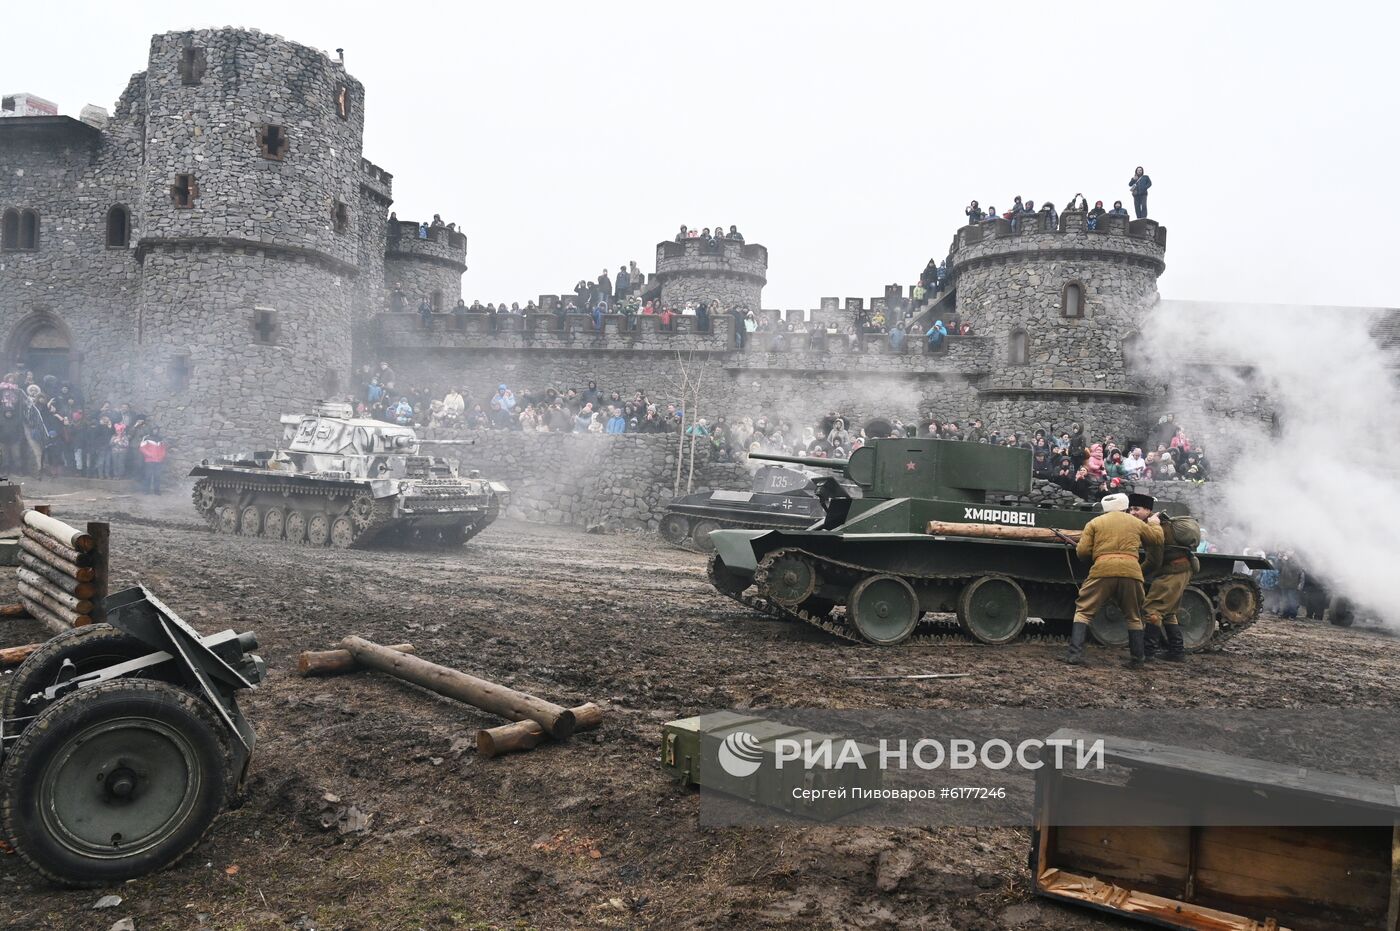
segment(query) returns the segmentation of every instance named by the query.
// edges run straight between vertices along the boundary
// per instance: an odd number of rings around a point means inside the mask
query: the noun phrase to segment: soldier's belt
[[[1096,560],[1113,559],[1129,559],[1135,562],[1139,561],[1137,554],[1123,553],[1107,553],[1096,557]]]

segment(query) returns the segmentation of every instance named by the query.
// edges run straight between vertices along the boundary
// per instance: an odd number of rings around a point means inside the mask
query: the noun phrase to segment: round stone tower
[[[1084,212],[1065,212],[1057,229],[1042,229],[1040,215],[1022,219],[1019,230],[1003,219],[962,227],[955,236],[948,259],[956,290],[957,312],[994,347],[988,373],[979,386],[977,406],[988,427],[1067,429],[1075,421],[1096,435],[1111,433],[1120,439],[1141,437],[1143,406],[1149,398],[1127,369],[1127,351],[1145,316],[1157,301],[1157,279],[1164,269],[1166,229],[1154,221],[1104,216],[1094,231],[1087,230]]]
[[[419,300],[426,295],[438,312],[449,311],[461,296],[461,279],[467,268],[465,260],[467,245],[466,235],[443,228],[428,229],[426,237],[420,237],[420,224],[412,221],[399,221],[389,227],[384,264],[384,286],[387,294],[400,284],[411,312],[416,310]]]
[[[176,456],[192,460],[223,450],[265,446],[279,437],[278,413],[306,410],[314,400],[343,391],[351,360],[352,310],[360,247],[358,219],[364,96],[361,84],[346,74],[343,64],[314,49],[254,31],[220,29],[162,34],[153,38],[146,81],[146,144],[142,166],[138,258],[143,267],[136,326],[136,395],[171,437]]]
[[[655,281],[660,283],[660,298],[663,305],[678,309],[688,302],[718,302],[723,311],[739,307],[758,312],[761,307],[761,291],[766,282],[768,253],[763,245],[721,239],[711,248],[704,239],[693,238],[678,242],[662,242],[657,244]]]

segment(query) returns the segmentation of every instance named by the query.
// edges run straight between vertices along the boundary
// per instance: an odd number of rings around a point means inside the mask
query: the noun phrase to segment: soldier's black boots
[[[1145,625],[1144,650],[1144,661],[1149,662],[1154,661],[1159,653],[1166,653],[1166,644],[1162,626],[1150,623]]]
[[[1070,643],[1064,658],[1064,663],[1072,665],[1079,665],[1083,663],[1084,647],[1089,625],[1077,622],[1072,624],[1072,633]]]
[[[1140,667],[1145,664],[1145,631],[1129,629],[1128,633],[1129,641],[1129,658],[1124,665],[1134,668]]]
[[[1181,663],[1186,661],[1186,655],[1184,647],[1184,638],[1179,624],[1166,624],[1165,629],[1165,636],[1168,644],[1163,657],[1166,661]]]

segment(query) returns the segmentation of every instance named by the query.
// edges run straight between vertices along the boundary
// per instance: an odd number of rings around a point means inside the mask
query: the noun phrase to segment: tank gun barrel
[[[784,454],[757,452],[751,452],[748,457],[751,459],[787,463],[811,467],[833,469],[844,469],[849,463],[849,459],[796,456]]]

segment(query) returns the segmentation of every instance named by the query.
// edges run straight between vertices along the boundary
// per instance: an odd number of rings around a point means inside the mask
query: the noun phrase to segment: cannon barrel
[[[787,463],[819,468],[836,469],[844,469],[849,463],[848,459],[797,456],[773,453],[753,452],[748,455],[750,459]]]

